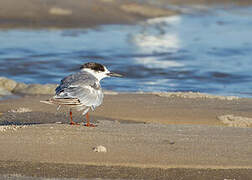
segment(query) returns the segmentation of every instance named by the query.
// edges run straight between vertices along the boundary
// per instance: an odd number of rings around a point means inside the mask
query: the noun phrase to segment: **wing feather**
[[[99,84],[97,84],[98,82],[96,78],[90,74],[88,73],[81,72],[74,74],[67,77],[62,80],[60,85],[56,88],[56,95],[53,97],[56,99],[78,99],[78,101],[82,104],[86,106],[91,106],[94,108],[102,103],[103,98],[103,94]]]

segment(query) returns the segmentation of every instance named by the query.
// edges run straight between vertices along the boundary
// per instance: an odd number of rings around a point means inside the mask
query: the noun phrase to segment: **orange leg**
[[[79,124],[73,121],[72,118],[72,112],[70,108],[70,125],[79,125]]]
[[[96,127],[96,125],[90,123],[88,111],[86,114],[86,120],[87,122],[88,123],[84,124],[84,126],[91,127]]]

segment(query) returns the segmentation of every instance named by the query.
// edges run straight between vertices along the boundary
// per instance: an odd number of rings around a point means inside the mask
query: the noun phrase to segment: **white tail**
[[[39,101],[46,104],[50,104],[63,105],[81,105],[79,100],[76,98],[51,98],[51,99],[43,101]]]
[[[49,100],[45,100],[47,101],[40,101],[41,103],[50,104],[54,104]]]

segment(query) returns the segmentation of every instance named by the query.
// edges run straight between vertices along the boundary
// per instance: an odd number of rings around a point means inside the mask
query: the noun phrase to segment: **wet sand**
[[[250,180],[252,169],[207,169],[185,168],[172,168],[168,169],[152,168],[137,168],[117,166],[97,166],[91,165],[69,164],[60,164],[21,162],[6,161],[4,162],[0,162],[0,173],[4,172],[4,173],[8,172],[9,175],[0,175],[0,178],[4,180],[48,180],[48,178],[53,178],[53,180],[69,180],[71,177],[71,180],[88,180],[86,179],[95,180],[108,180],[115,179],[119,180],[138,179],[166,180],[168,179],[175,180],[181,179],[182,180],[224,180],[232,180],[236,179],[241,180]],[[13,173],[19,173],[17,174],[11,174]],[[100,178],[93,178],[98,177]]]
[[[98,0],[77,0],[73,1],[63,0],[12,0],[7,1],[0,0],[0,7],[2,7],[0,13],[0,27],[3,28],[80,28],[93,27],[97,25],[108,24],[130,24],[147,18],[164,16],[168,16],[176,13],[176,11],[163,9],[163,8],[154,7],[147,4],[141,4],[130,1]]]
[[[160,0],[155,4],[145,1],[142,3],[138,3],[141,1],[123,0],[76,0],[72,1],[64,0],[7,0],[9,1],[0,0],[0,28],[87,28],[105,24],[131,24],[145,19],[164,16],[168,16],[181,13],[179,10],[163,8],[168,5],[167,1]],[[234,1],[230,0],[213,1],[207,0],[204,1],[200,0],[190,0],[186,1],[182,0],[173,0],[169,2],[169,5],[204,5],[206,6],[219,4],[224,5],[243,5],[241,6],[251,5],[251,0]]]
[[[62,109],[56,112],[56,107],[40,103],[38,101],[48,99],[48,95],[25,96],[18,99],[10,99],[0,101],[1,114],[0,119],[1,124],[24,124],[17,126],[1,126],[0,137],[1,146],[0,151],[0,174],[20,174],[24,176],[54,177],[93,178],[150,179],[203,179],[249,179],[252,175],[252,128],[228,127],[216,117],[220,115],[231,114],[244,117],[252,117],[251,106],[252,100],[244,98],[231,100],[211,98],[186,98],[174,96],[167,97],[151,94],[124,94],[110,95],[106,94],[102,105],[90,114],[92,121],[97,124],[97,128],[89,128],[82,126],[72,126],[68,125],[67,109]],[[93,148],[100,144],[107,148],[107,152],[94,153]],[[74,112],[74,120],[80,122],[84,120],[78,112]]]

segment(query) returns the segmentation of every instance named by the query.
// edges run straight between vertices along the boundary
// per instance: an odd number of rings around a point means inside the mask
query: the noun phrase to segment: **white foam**
[[[223,123],[230,127],[248,127],[252,126],[252,118],[245,117],[239,116],[235,116],[231,114],[227,115],[224,115],[216,117]]]
[[[228,100],[238,100],[239,98],[240,97],[232,96],[223,96],[213,95],[205,93],[193,92],[153,92],[150,94],[153,94],[157,95],[161,97],[174,97],[189,98],[193,99],[194,98],[200,98],[211,99]]]
[[[159,60],[153,57],[145,57],[143,58],[135,58],[137,64],[142,64],[147,67],[152,68],[163,68],[176,67],[180,67],[184,65],[181,63],[175,62],[177,61],[167,60]]]

